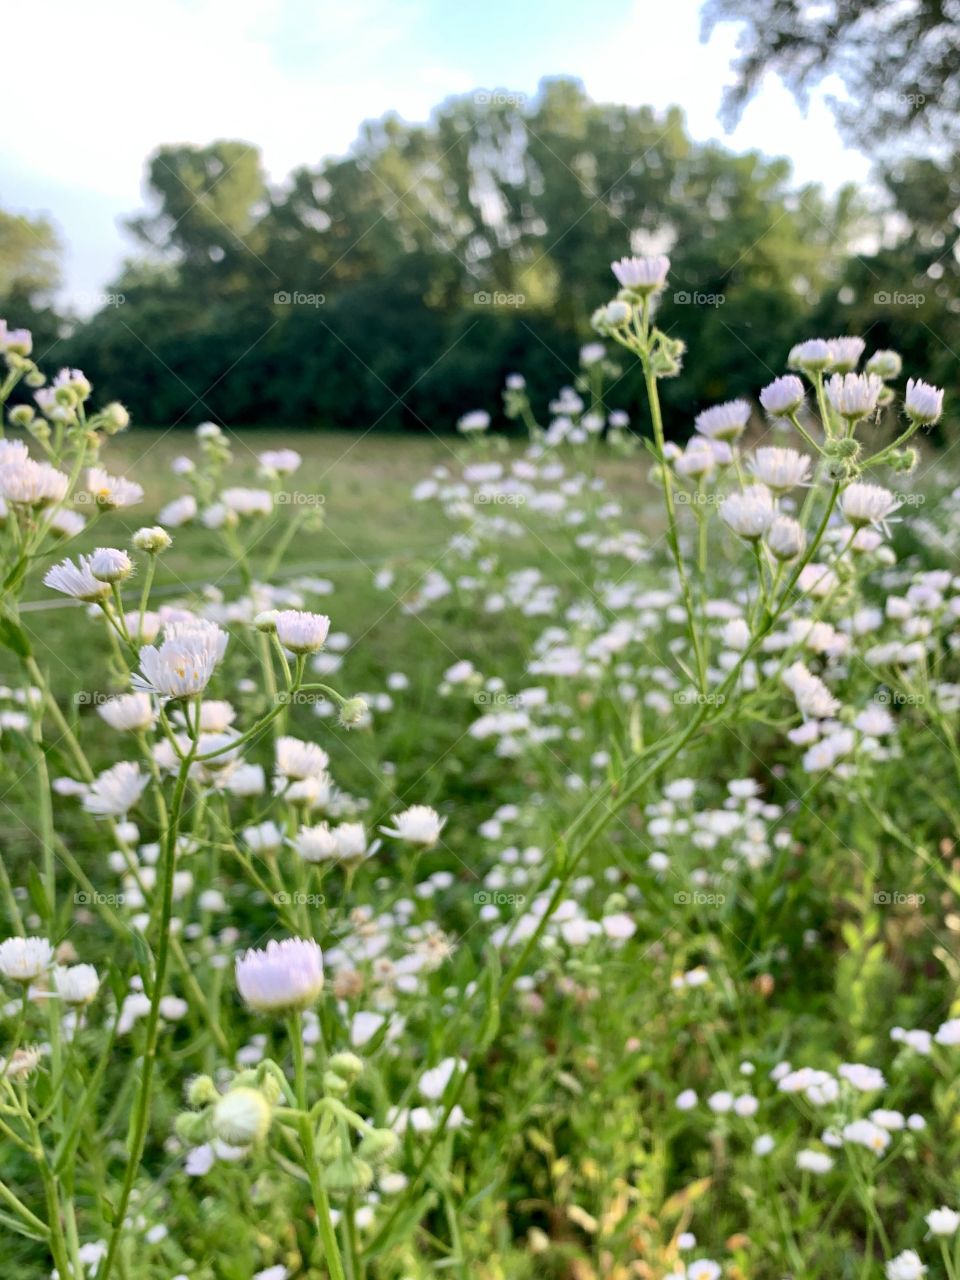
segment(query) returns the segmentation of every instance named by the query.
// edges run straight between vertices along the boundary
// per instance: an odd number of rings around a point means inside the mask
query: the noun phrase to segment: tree
[[[817,187],[792,188],[789,163],[692,142],[679,112],[592,103],[576,80],[546,80],[534,100],[504,93],[468,95],[447,101],[427,124],[411,125],[393,116],[365,124],[349,155],[295,172],[284,191],[266,193],[257,152],[246,144],[221,142],[207,148],[163,148],[149,163],[156,210],[132,224],[153,252],[146,263],[131,264],[116,287],[127,298],[123,309],[106,309],[76,336],[76,358],[110,394],[129,401],[142,421],[194,420],[220,412],[231,422],[301,421],[448,429],[466,406],[484,404],[495,410],[505,374],[523,370],[541,403],[575,376],[578,345],[590,336],[588,316],[615,291],[609,262],[629,252],[668,249],[673,260],[672,287],[664,299],[660,323],[689,342],[691,376],[669,385],[664,396],[681,434],[703,402],[757,390],[781,364],[798,325],[838,274],[860,211],[850,191],[828,200]],[[633,373],[614,392],[624,407],[636,398]],[[740,360],[720,360],[732,334],[740,341]]]
[[[845,83],[852,103],[835,103],[838,118],[849,137],[872,146],[889,145],[891,138],[917,133],[935,141],[951,144],[960,107],[960,0],[910,0],[905,4],[886,0],[828,0],[824,3],[802,3],[797,0],[707,0],[703,12],[705,37],[721,22],[743,23],[740,58],[734,63],[738,82],[727,92],[726,117],[733,124],[767,71],[774,71],[802,101],[812,86],[837,73]]]

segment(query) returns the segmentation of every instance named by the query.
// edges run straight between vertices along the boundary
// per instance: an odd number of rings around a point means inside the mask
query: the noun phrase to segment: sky
[[[32,31],[60,31],[62,37],[44,42],[42,75],[31,55],[5,59],[5,97],[23,108],[6,116],[19,125],[0,156],[0,206],[12,212],[50,215],[66,244],[62,300],[84,313],[97,308],[103,290],[135,246],[120,220],[145,208],[144,163],[156,145],[238,138],[260,146],[270,180],[280,186],[293,168],[348,151],[362,121],[391,112],[421,122],[444,98],[482,88],[532,95],[543,76],[575,75],[595,101],[682,107],[692,137],[791,158],[798,182],[820,181],[829,188],[867,177],[870,162],[840,139],[824,95],[839,86],[824,85],[804,114],[778,79],[769,76],[733,134],[725,134],[717,118],[739,32],[732,24],[717,28],[706,46],[700,40],[700,0],[490,0],[467,6],[448,0],[143,0],[86,0],[81,24],[69,0],[33,0],[30,11]]]

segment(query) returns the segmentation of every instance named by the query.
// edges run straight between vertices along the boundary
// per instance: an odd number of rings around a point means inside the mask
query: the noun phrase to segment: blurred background
[[[665,388],[675,435],[703,403],[755,391],[783,369],[788,348],[804,336],[863,333],[871,346],[900,349],[908,369],[952,390],[957,385],[960,163],[954,143],[960,98],[960,1],[675,0],[664,6],[633,0],[498,0],[457,8],[437,0],[361,0],[348,6],[293,0],[170,0],[133,6],[92,0],[79,26],[61,0],[36,0],[28,17],[43,52],[7,55],[7,143],[0,166],[0,315],[35,332],[35,356],[47,370],[76,364],[93,380],[98,400],[123,399],[140,425],[191,427],[207,419],[231,426],[449,432],[465,409],[487,408],[502,427],[500,392],[506,374],[522,370],[539,405],[573,379],[592,310],[613,295],[610,259],[632,252],[669,251],[674,266],[659,320],[690,345],[685,376]],[[609,406],[632,408],[638,392],[630,373],[616,383]]]

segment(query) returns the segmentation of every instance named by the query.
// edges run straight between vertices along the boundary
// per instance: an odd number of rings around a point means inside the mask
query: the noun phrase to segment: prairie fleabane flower
[[[732,493],[724,501],[720,509],[720,517],[734,533],[748,541],[756,541],[763,535],[774,519],[775,511],[772,497],[768,489],[761,485],[749,486],[740,493]]]
[[[253,949],[237,956],[235,964],[238,991],[246,1004],[252,1009],[262,1012],[281,1013],[306,1008],[315,1003],[323,990],[324,978],[321,949],[315,941],[298,938],[291,938],[280,942],[270,941],[263,950]]]
[[[937,422],[942,415],[944,391],[921,380],[915,380],[911,378],[907,382],[904,408],[909,418],[919,425],[931,425]]]
[[[381,827],[382,833],[425,848],[433,846],[439,838],[444,822],[432,807],[421,805],[413,805],[393,818],[394,827]]]
[[[696,416],[695,423],[698,433],[713,440],[732,442],[736,440],[742,435],[751,416],[751,408],[748,402],[743,400],[736,400],[716,405],[701,412]]]
[[[39,937],[11,937],[0,943],[0,976],[17,983],[29,983],[34,981],[47,971],[52,965],[54,956],[53,947],[47,939]]]
[[[611,264],[611,270],[622,287],[631,292],[641,295],[648,295],[662,290],[670,268],[670,259],[664,254],[642,257],[625,257]]]
[[[330,618],[325,615],[290,609],[277,611],[272,619],[280,643],[290,652],[298,655],[316,652],[324,645],[330,628]]]
[[[138,766],[131,762],[122,761],[101,773],[91,784],[83,801],[84,808],[90,813],[99,816],[123,817],[138,801],[149,780],[147,775],[141,773]]]
[[[80,556],[76,564],[69,558],[50,568],[44,576],[43,583],[52,589],[76,599],[90,603],[103,601],[110,593],[109,583],[97,578],[92,570],[90,557]]]

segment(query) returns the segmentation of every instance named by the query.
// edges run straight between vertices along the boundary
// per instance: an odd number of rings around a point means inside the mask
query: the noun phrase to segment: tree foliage
[[[540,402],[575,374],[579,344],[591,336],[583,318],[611,292],[610,260],[632,251],[668,250],[674,266],[658,319],[692,348],[691,375],[664,390],[673,430],[681,435],[703,403],[757,391],[780,366],[797,332],[868,330],[889,345],[926,348],[918,367],[928,367],[933,325],[957,326],[946,297],[956,260],[923,290],[917,284],[952,244],[957,173],[932,164],[890,170],[887,187],[902,216],[886,223],[848,187],[829,199],[818,186],[793,187],[789,163],[691,141],[679,112],[594,104],[575,81],[554,80],[530,102],[501,93],[448,100],[427,125],[411,125],[392,116],[365,125],[349,155],[296,171],[282,191],[267,189],[256,149],[222,141],[205,148],[162,148],[149,163],[152,209],[130,224],[148,250],[114,285],[125,305],[106,308],[75,334],[69,352],[106,394],[128,401],[139,421],[192,424],[207,417],[233,424],[273,423],[444,430],[468,407],[497,409],[503,377],[520,369]],[[610,405],[631,408],[638,400],[635,372],[615,384]],[[875,301],[882,292],[925,294],[925,310]],[[850,246],[871,241],[870,256],[851,255]]]
[[[888,147],[891,137],[915,132],[951,144],[960,104],[960,0],[911,0],[907,3],[893,3],[889,0],[828,0],[824,3],[799,3],[795,0],[706,0],[703,28],[708,35],[717,23],[731,21],[743,24],[736,82],[726,97],[727,120],[734,122],[768,70],[777,73],[801,99],[828,76],[839,75],[848,89],[849,103],[836,102],[837,115],[850,137],[879,146]]]

